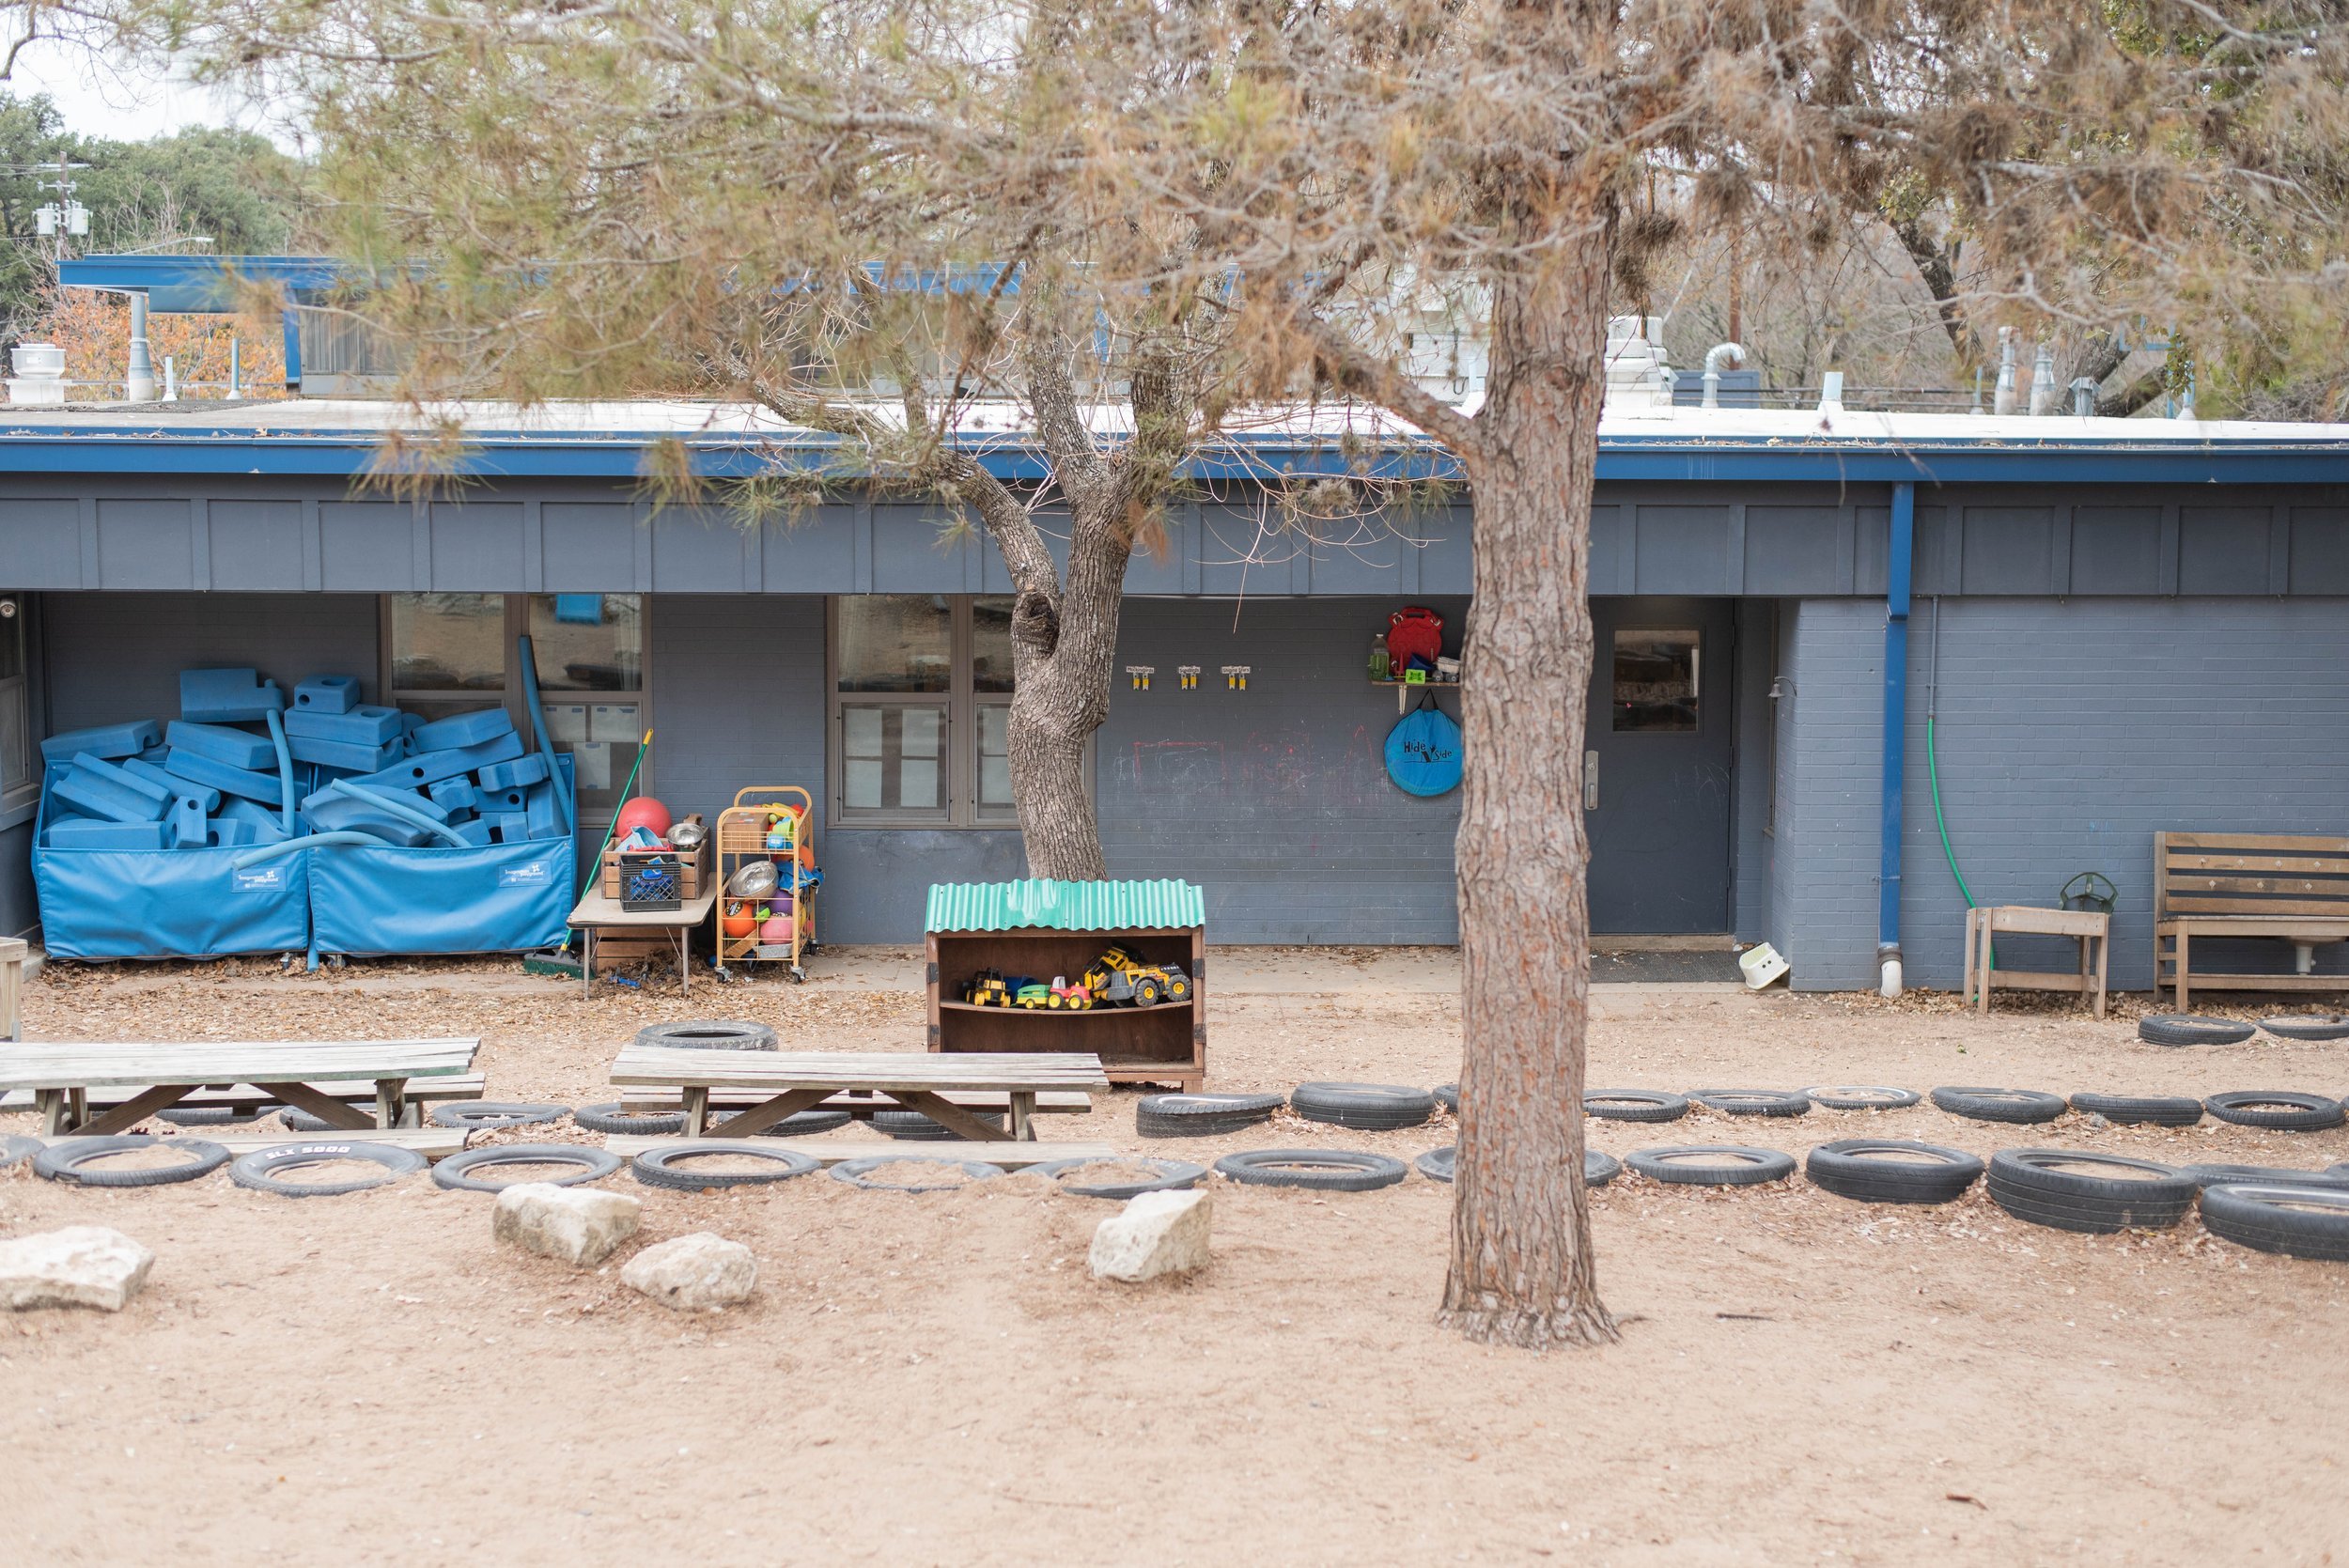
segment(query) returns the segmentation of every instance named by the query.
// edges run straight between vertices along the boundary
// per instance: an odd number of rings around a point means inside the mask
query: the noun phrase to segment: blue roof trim
[[[276,256],[198,256],[96,255],[59,262],[59,283],[65,287],[148,293],[150,310],[163,314],[227,312],[236,309],[234,278],[260,279],[282,285],[298,302],[329,292],[350,273],[344,265],[329,258]]]
[[[2305,485],[2349,485],[2349,442],[2018,445],[1990,441],[1907,445],[1621,437],[1602,439],[1596,465],[1600,481],[1895,483],[2126,483]],[[39,474],[265,474],[345,477],[371,472],[380,458],[380,432],[371,429],[256,431],[250,428],[126,425],[0,428],[0,473]],[[574,435],[482,431],[454,470],[466,477],[633,479],[641,475],[643,454],[661,433],[614,430]],[[1188,473],[1200,481],[1247,482],[1276,474],[1337,474],[1355,470],[1334,440],[1268,435],[1226,441],[1224,451],[1194,460]],[[782,442],[687,437],[705,474],[738,478],[765,471],[780,457],[820,470],[842,455],[836,439],[812,433]],[[1039,453],[1017,437],[966,440],[990,472],[1007,479],[1041,479],[1048,472]],[[1386,477],[1459,476],[1455,463],[1431,444],[1395,450],[1376,466]],[[862,473],[842,467],[844,483]]]

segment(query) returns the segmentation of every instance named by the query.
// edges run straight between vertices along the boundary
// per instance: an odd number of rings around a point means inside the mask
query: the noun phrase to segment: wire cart
[[[784,964],[794,983],[805,980],[805,955],[812,948],[813,897],[821,878],[814,864],[811,795],[800,786],[749,786],[736,792],[733,804],[720,813],[716,830],[716,884],[718,898],[713,913],[717,976],[723,982],[738,979],[733,966],[764,963]],[[773,862],[777,873],[777,891],[767,899],[737,898],[729,891],[740,868],[761,862]],[[770,940],[786,897],[789,941]],[[757,906],[766,905],[774,912],[767,921],[754,919]],[[747,930],[741,925],[746,913],[754,918]]]

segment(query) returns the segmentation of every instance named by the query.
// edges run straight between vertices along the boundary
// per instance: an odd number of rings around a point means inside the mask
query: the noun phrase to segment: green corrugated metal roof
[[[1031,927],[1080,930],[1195,926],[1204,924],[1204,893],[1199,886],[1177,880],[1070,881],[1033,878],[1012,882],[931,885],[928,894],[926,931],[991,931]]]

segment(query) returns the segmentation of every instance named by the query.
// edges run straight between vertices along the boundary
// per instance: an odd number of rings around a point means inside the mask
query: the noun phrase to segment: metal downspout
[[[1879,886],[1879,939],[1877,951],[1882,996],[1896,999],[1903,993],[1903,962],[1900,945],[1900,912],[1906,695],[1907,680],[1907,628],[1910,612],[1914,535],[1914,485],[1908,481],[1893,484],[1889,545],[1881,792],[1882,809]]]

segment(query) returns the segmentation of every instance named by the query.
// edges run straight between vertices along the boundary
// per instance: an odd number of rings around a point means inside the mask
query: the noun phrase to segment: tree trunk
[[[1019,677],[1010,709],[1009,767],[1030,876],[1066,880],[1099,880],[1107,877],[1092,797],[1084,775],[1087,742],[1101,720],[1088,716],[1066,669],[1056,660],[1042,661]]]
[[[1584,1176],[1582,1096],[1588,996],[1587,842],[1581,804],[1582,753],[1594,639],[1587,598],[1588,535],[1600,407],[1610,240],[1604,229],[1560,241],[1536,274],[1494,279],[1490,389],[1469,465],[1476,515],[1473,591],[1461,695],[1466,768],[1456,850],[1463,970],[1464,1053],[1451,1260],[1441,1319],[1475,1340],[1532,1348],[1612,1342],[1617,1330],[1596,1293]]]
[[[1072,508],[1070,562],[1066,588],[1061,587],[1040,548],[1004,550],[1007,566],[1021,587],[1014,605],[1012,632],[1015,692],[1009,709],[1008,762],[1030,877],[1069,880],[1099,880],[1108,876],[1085,767],[1088,743],[1106,717],[1130,540],[1098,505],[1079,504]]]

